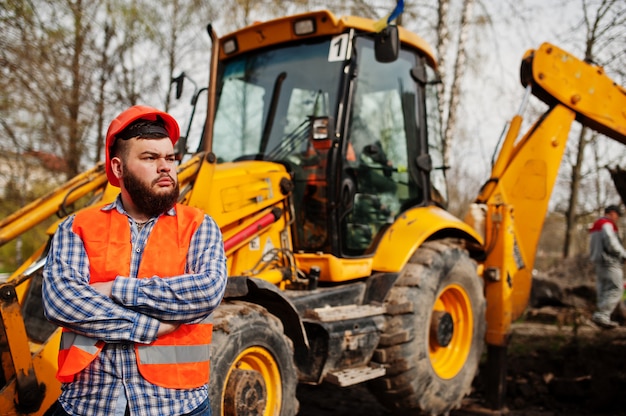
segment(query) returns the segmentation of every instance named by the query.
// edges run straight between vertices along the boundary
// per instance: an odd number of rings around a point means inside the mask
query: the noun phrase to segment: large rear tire
[[[386,326],[374,359],[387,369],[386,375],[371,382],[369,387],[382,403],[399,414],[406,411],[414,414],[418,411],[432,415],[446,414],[451,410],[459,407],[464,396],[470,392],[473,379],[476,373],[482,352],[486,325],[485,316],[485,300],[482,281],[476,274],[476,266],[456,240],[448,239],[439,241],[426,242],[414,254],[405,266],[385,302],[387,309]]]
[[[298,401],[296,397],[297,375],[293,359],[293,347],[290,339],[284,335],[282,322],[261,306],[245,302],[223,302],[214,313],[214,328],[211,349],[211,379],[209,385],[209,393],[213,416],[294,416],[298,411]]]

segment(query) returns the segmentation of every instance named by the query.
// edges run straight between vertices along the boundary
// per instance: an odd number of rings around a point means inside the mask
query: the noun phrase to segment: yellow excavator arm
[[[100,195],[107,182],[103,162],[78,175],[46,195],[32,202],[0,221],[0,246],[8,242],[57,213],[61,216],[65,216],[75,202],[93,192]]]
[[[523,118],[518,114],[512,119],[490,177],[481,190],[467,219],[484,237],[487,254],[483,264],[488,308],[487,316],[488,326],[486,338],[489,345],[506,346],[511,323],[522,314],[528,303],[536,251],[548,205],[565,149],[572,122],[576,120],[622,143],[626,143],[626,91],[607,76],[601,67],[583,61],[551,44],[544,43],[537,49],[526,52],[521,67],[521,81],[527,90],[550,106],[520,139],[519,134]]]
[[[603,68],[580,60],[567,52],[551,44],[543,43],[538,50],[529,50],[524,57],[521,70],[521,80],[524,85],[532,85],[532,93],[550,106],[562,105],[575,112],[577,121],[601,133],[622,143],[626,144],[626,89],[618,84],[606,75]]]

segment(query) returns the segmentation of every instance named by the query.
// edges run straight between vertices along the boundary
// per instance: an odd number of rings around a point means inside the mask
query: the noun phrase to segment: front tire
[[[297,374],[293,359],[293,347],[290,339],[284,335],[282,323],[261,306],[245,302],[223,302],[214,313],[214,327],[211,348],[211,379],[209,385],[209,391],[212,414],[216,416],[294,416],[299,408],[296,396]]]
[[[446,414],[451,410],[459,407],[464,396],[469,393],[481,357],[486,327],[485,308],[482,280],[477,276],[475,264],[455,239],[425,242],[414,254],[405,266],[385,302],[387,309],[386,327],[374,358],[387,369],[387,375],[368,384],[370,389],[384,405],[399,412],[420,410],[429,415]]]

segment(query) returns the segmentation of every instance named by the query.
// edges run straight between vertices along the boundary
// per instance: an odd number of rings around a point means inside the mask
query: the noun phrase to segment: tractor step
[[[372,364],[367,366],[330,372],[325,376],[325,381],[343,387],[349,386],[357,384],[383,376],[386,372],[385,368],[381,366],[375,366]]]
[[[351,319],[356,319],[384,314],[385,310],[384,306],[370,305],[344,305],[340,306],[332,307],[329,306],[320,308],[310,309],[305,312],[305,318],[314,319],[323,322],[332,322]]]

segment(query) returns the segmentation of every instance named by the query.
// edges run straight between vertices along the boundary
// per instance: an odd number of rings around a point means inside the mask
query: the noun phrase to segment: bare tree
[[[237,0],[223,3],[220,9],[222,13],[221,16],[227,26],[225,29],[230,31],[239,28],[252,24],[255,20],[264,20],[276,17],[284,16],[286,13],[293,12],[297,10],[302,11],[312,4],[306,0],[296,0],[288,3],[278,0]],[[331,2],[321,2],[325,4]]]
[[[80,163],[85,151],[84,138],[91,121],[90,114],[93,109],[90,104],[92,80],[90,76],[95,67],[92,52],[94,14],[98,8],[97,2],[86,0],[67,0],[53,7],[48,1],[15,2],[16,7],[8,11],[13,14],[8,29],[14,37],[3,45],[3,64],[12,69],[7,74],[14,89],[19,89],[20,100],[14,101],[9,125],[14,129],[13,137],[19,137],[18,149],[38,149],[61,155],[66,161],[68,178],[81,170]],[[19,123],[16,114],[28,114],[28,123]]]
[[[159,89],[166,90],[164,106],[165,111],[169,111],[171,104],[169,91],[170,81],[181,72],[181,62],[191,54],[196,46],[195,39],[200,33],[208,41],[208,36],[205,30],[211,19],[217,12],[215,3],[201,0],[160,0],[150,3],[158,5],[152,8],[153,12],[147,15],[146,24],[160,28],[154,32],[152,37],[156,52],[157,50],[164,64],[162,76],[158,81]],[[208,68],[208,51],[203,49],[204,62],[207,62],[204,66]]]
[[[585,34],[585,42],[584,59],[589,62],[598,62],[605,56],[605,65],[611,65],[612,61],[623,58],[626,35],[625,25],[626,21],[626,4],[619,0],[603,0],[599,1],[587,0],[581,0],[583,15],[582,28]],[[581,180],[583,175],[583,169],[586,158],[586,149],[593,139],[588,128],[583,127],[574,146],[570,177],[570,192],[568,204],[565,212],[566,222],[566,228],[562,254],[564,258],[570,257],[570,250],[579,214]],[[601,171],[596,171],[595,175],[600,175]]]
[[[446,87],[448,79],[446,68],[447,66],[447,59],[450,40],[449,15],[450,0],[439,0],[438,5],[438,14],[436,30],[437,36],[437,40],[436,51],[438,59],[440,83],[437,85],[438,101],[438,119],[441,127],[443,124],[443,117],[446,112]],[[443,142],[443,147],[442,151],[443,159],[443,165],[448,167],[449,159],[449,140],[446,139],[446,128],[442,128]],[[445,168],[444,171],[444,178],[446,178],[446,188],[447,186],[447,176]]]
[[[448,109],[444,132],[443,148],[444,166],[448,166],[450,158],[450,149],[457,125],[457,116],[460,103],[461,89],[461,84],[466,68],[466,61],[467,55],[466,48],[466,44],[472,12],[473,4],[473,0],[463,0],[461,19],[458,29],[457,50],[453,71],[448,102]]]

